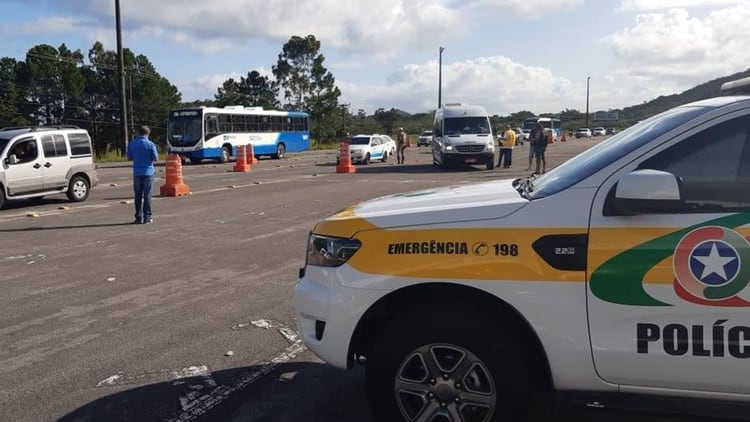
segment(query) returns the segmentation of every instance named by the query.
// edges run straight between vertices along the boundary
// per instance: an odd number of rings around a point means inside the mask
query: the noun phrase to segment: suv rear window
[[[68,135],[69,141],[71,148],[71,155],[75,156],[90,155],[92,154],[89,138],[86,134],[77,133]]]

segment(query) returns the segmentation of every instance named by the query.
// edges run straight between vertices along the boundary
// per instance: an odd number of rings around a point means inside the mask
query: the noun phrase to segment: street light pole
[[[587,82],[586,101],[586,122],[585,127],[589,128],[589,88],[590,76],[587,77]]]
[[[127,110],[126,87],[122,39],[120,8],[120,0],[115,0],[116,28],[116,32],[118,56],[118,68],[120,75],[120,94],[121,122],[123,141],[123,154],[126,150],[128,141],[128,115]]]
[[[438,94],[438,107],[439,109],[442,105],[441,92],[442,94],[442,54],[444,50],[444,48],[443,47],[439,47],[439,73]]]

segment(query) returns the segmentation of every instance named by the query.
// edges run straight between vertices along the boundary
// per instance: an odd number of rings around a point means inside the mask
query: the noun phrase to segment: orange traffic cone
[[[350,146],[348,142],[341,142],[339,150],[339,163],[336,169],[336,173],[354,173],[356,170],[351,161]]]
[[[167,159],[166,163],[165,184],[160,187],[160,196],[181,196],[189,194],[190,192],[189,186],[183,182],[182,171],[182,162],[180,156],[176,154],[170,154]]]
[[[254,152],[253,146],[250,142],[246,147],[246,160],[249,165],[255,164],[258,163],[258,159],[255,157]]]
[[[250,172],[250,167],[247,162],[246,155],[246,150],[244,145],[237,146],[237,152],[235,164],[233,168],[233,172]]]

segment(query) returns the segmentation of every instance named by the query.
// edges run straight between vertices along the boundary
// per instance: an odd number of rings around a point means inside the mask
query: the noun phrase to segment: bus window
[[[219,124],[219,129],[220,133],[231,133],[232,129],[231,130],[231,125],[230,116],[225,114],[222,114],[218,116]]]
[[[218,120],[216,115],[211,115],[206,117],[206,137],[208,138],[214,136],[219,133],[218,124]]]
[[[247,116],[246,117],[246,126],[248,131],[253,132],[259,131],[259,127],[258,116],[253,115],[249,115]]]
[[[242,132],[246,131],[246,129],[244,115],[231,115],[232,127],[232,131],[235,132]]]
[[[282,118],[279,116],[272,116],[271,119],[271,131],[276,132],[281,131],[282,129]]]

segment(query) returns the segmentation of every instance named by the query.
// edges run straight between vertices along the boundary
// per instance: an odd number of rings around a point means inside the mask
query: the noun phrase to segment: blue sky
[[[326,67],[332,72],[342,93],[341,102],[350,104],[353,111],[395,107],[411,112],[430,112],[437,104],[439,46],[445,47],[442,57],[442,102],[464,102],[484,105],[490,113],[504,115],[525,109],[537,113],[586,108],[586,79],[590,76],[590,111],[625,107],[685,90],[711,79],[750,68],[750,34],[745,23],[750,21],[750,2],[742,0],[300,0],[121,0],[124,45],[151,60],[158,72],[178,87],[185,101],[212,98],[223,81],[256,70],[268,75],[284,43],[293,35],[313,34],[321,41]],[[101,41],[107,49],[116,49],[114,0],[0,0],[0,56],[23,60],[28,49],[42,42],[57,47],[62,43],[85,54],[95,41]]]

